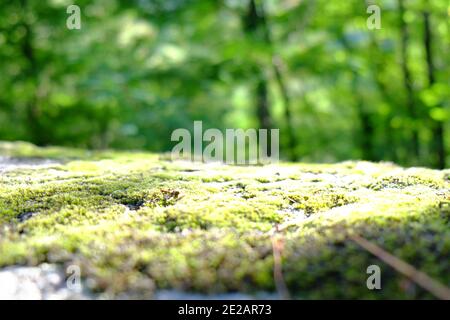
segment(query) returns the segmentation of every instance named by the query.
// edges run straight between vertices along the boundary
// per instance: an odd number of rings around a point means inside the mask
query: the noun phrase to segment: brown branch
[[[275,235],[278,230],[277,225],[272,231],[271,239],[272,245],[274,264],[274,279],[277,291],[280,296],[282,300],[289,300],[290,296],[289,291],[286,285],[282,271],[282,253],[284,246],[284,240],[282,237]]]
[[[450,289],[444,285],[438,282],[425,273],[417,269],[411,265],[386,251],[380,247],[364,238],[358,235],[351,235],[350,239],[369,252],[393,268],[397,271],[410,279],[421,287],[440,299],[445,300],[450,300]]]

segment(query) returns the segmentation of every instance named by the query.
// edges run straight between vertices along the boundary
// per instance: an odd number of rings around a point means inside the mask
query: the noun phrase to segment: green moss
[[[27,164],[0,170],[0,267],[18,264],[35,265],[45,262],[67,265],[75,263],[81,266],[83,276],[91,290],[110,294],[133,293],[140,297],[151,297],[155,290],[167,288],[208,293],[233,291],[248,292],[275,291],[271,235],[275,226],[282,226],[280,233],[284,240],[283,259],[283,274],[291,294],[298,298],[430,298],[429,294],[406,280],[391,268],[349,240],[348,235],[357,232],[445,284],[450,284],[449,172],[415,168],[404,169],[391,164],[360,162],[348,162],[336,164],[284,164],[249,167],[194,163],[182,161],[170,162],[167,156],[128,152],[90,152],[59,148],[40,148],[24,143],[0,143],[0,154]],[[377,263],[382,269],[382,291],[371,291],[366,288],[366,267]],[[33,162],[37,159],[54,159],[51,163]]]
[[[436,189],[445,188],[446,182],[448,180],[442,173],[434,171],[424,169],[418,170],[417,169],[410,173],[408,171],[385,175],[369,185],[369,188],[376,190],[380,190],[386,188],[405,188],[410,186],[423,185]]]
[[[357,201],[356,197],[350,197],[343,193],[337,193],[333,192],[332,187],[327,190],[314,191],[304,194],[299,195],[297,194],[293,194],[288,196],[289,201],[294,205],[294,208],[299,209],[305,210],[306,213],[309,214],[329,209],[336,207],[343,206]]]

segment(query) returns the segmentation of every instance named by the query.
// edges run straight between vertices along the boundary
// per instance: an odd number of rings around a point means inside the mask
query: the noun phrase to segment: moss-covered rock
[[[0,143],[0,267],[49,263],[63,265],[78,264],[81,268],[84,282],[92,291],[105,293],[112,298],[126,292],[135,297],[151,298],[157,290],[166,289],[206,293],[235,292],[250,293],[275,291],[272,237],[276,232],[284,244],[281,251],[283,276],[291,296],[295,298],[430,298],[434,297],[360,247],[348,237],[356,232],[447,286],[450,282],[450,208],[450,172],[418,168],[405,169],[388,163],[350,162],[335,164],[295,164],[285,163],[263,166],[234,166],[177,161],[172,162],[156,154],[125,152],[96,152],[59,148],[40,148],[24,143]],[[382,272],[382,290],[367,290],[367,267],[372,264],[380,265]]]

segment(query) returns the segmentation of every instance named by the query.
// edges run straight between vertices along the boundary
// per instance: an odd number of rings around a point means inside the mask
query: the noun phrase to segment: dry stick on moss
[[[416,269],[416,268],[395,256],[391,254],[375,244],[358,235],[350,235],[350,239],[357,243],[360,246],[387,264],[413,281],[421,287],[431,293],[438,298],[444,300],[450,300],[450,289],[432,278],[426,274]]]
[[[277,230],[278,232],[277,226],[271,236],[272,247],[273,251],[274,265],[274,279],[277,290],[282,299],[286,300],[290,300],[290,295],[283,276],[282,269],[282,254],[284,243],[284,241],[282,237],[276,235]]]

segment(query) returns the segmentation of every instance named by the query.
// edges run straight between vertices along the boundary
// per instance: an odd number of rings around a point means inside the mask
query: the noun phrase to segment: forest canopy
[[[450,6],[447,0],[350,0],[346,1],[304,0],[236,0],[202,1],[184,0],[76,1],[81,13],[81,29],[69,30],[65,24],[69,16],[66,10],[72,1],[60,0],[22,0],[0,2],[0,140],[24,140],[40,145],[60,145],[99,149],[111,148],[168,151],[174,145],[169,136],[177,128],[192,129],[194,120],[200,120],[208,128],[280,128],[280,153],[285,160],[331,162],[352,159],[392,161],[404,165],[418,165],[443,168],[449,164],[450,72]],[[381,28],[368,28],[369,6],[375,4],[380,8]]]

